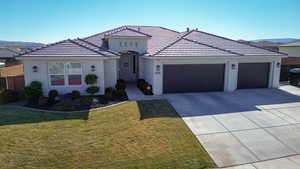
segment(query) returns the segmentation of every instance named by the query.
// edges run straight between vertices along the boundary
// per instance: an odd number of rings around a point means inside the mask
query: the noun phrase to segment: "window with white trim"
[[[49,81],[51,86],[65,86],[66,84],[70,86],[79,85],[83,84],[82,83],[82,67],[81,63],[69,62],[49,62],[48,65],[48,69]]]

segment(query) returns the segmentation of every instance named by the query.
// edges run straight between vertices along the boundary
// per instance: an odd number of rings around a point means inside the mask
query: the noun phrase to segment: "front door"
[[[136,81],[137,77],[137,69],[136,65],[137,61],[137,57],[136,55],[126,54],[122,54],[120,58],[120,71],[119,78],[129,82],[132,81]]]

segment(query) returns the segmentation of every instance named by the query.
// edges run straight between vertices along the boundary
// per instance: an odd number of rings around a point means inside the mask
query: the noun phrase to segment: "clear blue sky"
[[[70,38],[82,37],[101,32],[113,28],[124,25],[155,25],[162,26],[179,31],[184,31],[186,27],[197,28],[200,30],[235,39],[242,39],[249,40],[267,38],[300,38],[300,0],[1,0],[0,13],[0,40],[36,41],[37,42],[48,43]]]

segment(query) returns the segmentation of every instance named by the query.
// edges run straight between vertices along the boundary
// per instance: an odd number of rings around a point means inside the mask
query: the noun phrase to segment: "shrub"
[[[42,84],[40,82],[34,81],[30,84],[31,85],[25,87],[24,89],[25,95],[29,103],[33,104],[37,104],[38,103],[38,99],[39,99],[41,95],[42,97]]]
[[[79,100],[80,105],[83,106],[90,106],[91,105],[93,100],[92,99],[91,97],[82,97],[78,99],[75,100]]]
[[[152,91],[152,87],[149,83],[146,82],[143,84],[142,91],[145,95],[153,95]]]
[[[90,86],[92,87],[89,87],[86,89],[87,93],[91,94],[92,95],[93,95],[98,92],[99,92],[99,87],[95,86]]]
[[[115,90],[114,88],[106,88],[105,91],[105,98],[109,100],[112,100],[113,98],[113,94]]]
[[[19,100],[19,94],[18,92],[13,90],[7,89],[8,90],[3,90],[5,91],[1,92],[0,97],[0,104],[3,104],[15,102]]]
[[[143,79],[138,79],[137,83],[137,87],[140,89],[142,89],[142,88],[144,84],[145,83],[147,82]]]
[[[80,98],[81,95],[79,91],[75,90],[73,90],[72,93],[72,100],[74,100]]]
[[[48,93],[48,101],[51,105],[52,104],[55,102],[55,99],[58,95],[59,94],[57,90],[53,89],[55,90],[50,90]]]
[[[105,98],[99,98],[99,103],[102,104],[108,104],[108,100]]]
[[[97,82],[98,77],[94,74],[89,74],[85,76],[85,83],[89,85],[96,84]]]
[[[63,111],[71,111],[75,109],[73,104],[71,104],[73,103],[67,100],[64,100],[54,105],[53,108],[54,110]]]
[[[127,94],[125,90],[114,90],[113,93],[113,100],[127,100]]]
[[[118,82],[115,86],[116,89],[119,90],[125,90],[126,89],[126,85],[125,82]]]

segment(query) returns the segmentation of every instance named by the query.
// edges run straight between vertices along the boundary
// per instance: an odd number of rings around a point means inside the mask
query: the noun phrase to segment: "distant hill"
[[[265,39],[251,40],[253,42],[264,42],[279,43],[289,43],[297,41],[299,41],[300,39],[292,38],[276,38],[274,39]]]
[[[28,47],[37,47],[42,46],[45,44],[34,42],[30,42],[14,41],[6,41],[0,40],[0,46],[13,46]]]

